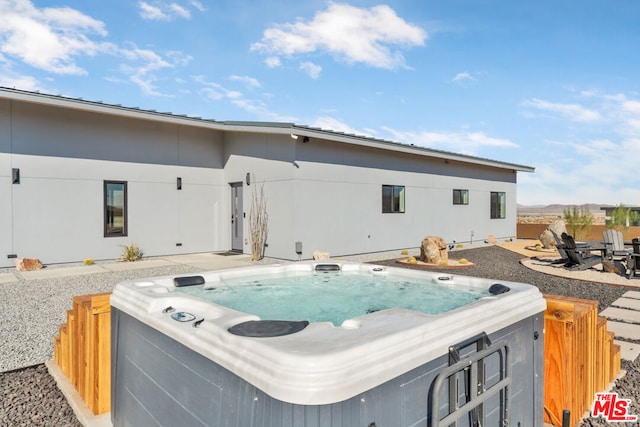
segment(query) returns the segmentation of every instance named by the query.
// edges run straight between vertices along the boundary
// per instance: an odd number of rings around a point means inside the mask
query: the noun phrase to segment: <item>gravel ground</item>
[[[59,325],[65,321],[65,311],[71,307],[72,296],[109,291],[120,281],[145,277],[195,272],[194,267],[178,266],[113,273],[104,273],[56,279],[26,281],[22,278],[19,283],[0,284],[0,337],[0,388],[2,392],[0,411],[0,426],[79,426],[78,421],[42,363],[53,358],[53,338],[57,333]],[[599,301],[601,311],[629,289],[621,287],[573,280],[550,276],[528,269],[519,263],[522,255],[494,246],[482,248],[452,251],[452,258],[465,258],[475,263],[477,267],[461,270],[437,270],[458,274],[534,284],[544,293],[570,296]],[[623,398],[632,399],[630,413],[640,415],[640,389],[635,385],[640,384],[640,362],[623,362],[623,369],[627,370],[626,376],[617,381],[614,390]],[[586,418],[580,426],[604,426],[609,424],[599,419]],[[394,260],[376,262],[387,265],[399,266]]]

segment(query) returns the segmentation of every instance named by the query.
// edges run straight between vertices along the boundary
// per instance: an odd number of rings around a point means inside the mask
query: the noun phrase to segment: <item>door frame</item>
[[[231,218],[231,251],[244,252],[244,240],[243,231],[245,214],[243,208],[243,182],[234,182],[229,184],[231,188],[230,204]]]

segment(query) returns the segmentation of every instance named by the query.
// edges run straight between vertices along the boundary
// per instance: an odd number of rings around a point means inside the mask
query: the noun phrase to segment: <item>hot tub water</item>
[[[176,291],[243,312],[257,315],[262,319],[320,322],[330,322],[339,327],[345,320],[391,308],[399,308],[435,315],[463,306],[490,294],[487,290],[460,285],[455,286],[449,285],[448,276],[440,276],[442,280],[421,280],[383,275],[334,272],[320,272],[313,274],[275,274],[270,276],[235,278],[197,286],[179,287]]]

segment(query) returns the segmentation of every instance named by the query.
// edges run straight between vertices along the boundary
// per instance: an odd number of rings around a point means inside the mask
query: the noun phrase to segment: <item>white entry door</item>
[[[231,183],[231,224],[232,228],[231,232],[232,236],[232,240],[231,249],[234,251],[238,251],[243,252],[243,221],[244,217],[243,206],[243,199],[242,195],[243,191],[243,182],[238,182],[236,183]]]

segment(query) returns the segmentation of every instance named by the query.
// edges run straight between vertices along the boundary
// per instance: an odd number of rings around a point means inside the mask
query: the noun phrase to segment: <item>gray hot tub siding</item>
[[[223,367],[112,306],[112,420],[114,427],[127,426],[232,426],[349,427],[374,425],[380,427],[427,426],[429,421],[430,389],[437,374],[448,365],[448,355],[442,356],[374,388],[344,401],[326,405],[297,405],[274,399]],[[543,315],[539,314],[522,320],[490,335],[491,341],[506,340],[510,348],[511,373],[510,398],[511,405],[510,426],[542,426],[543,396]],[[485,404],[486,426],[499,426],[499,398],[492,398]],[[487,363],[487,382],[491,384],[498,381],[490,377],[499,374],[493,355]],[[446,405],[448,392],[445,387],[439,398]],[[463,417],[459,425],[468,425],[468,417]]]

